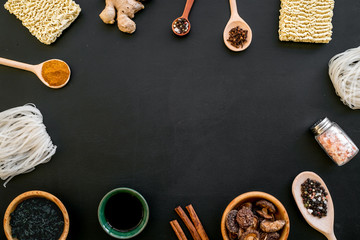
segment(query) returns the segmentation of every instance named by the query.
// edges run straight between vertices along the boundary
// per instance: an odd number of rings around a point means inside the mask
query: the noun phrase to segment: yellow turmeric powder
[[[70,74],[70,70],[68,66],[65,62],[58,60],[49,60],[44,63],[42,67],[42,76],[47,83],[51,86],[60,86],[64,84],[69,78]]]

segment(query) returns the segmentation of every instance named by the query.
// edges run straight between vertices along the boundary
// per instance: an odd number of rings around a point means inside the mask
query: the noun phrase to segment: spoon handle
[[[189,14],[191,9],[194,2],[194,0],[187,0],[182,16],[184,18],[188,19]]]
[[[20,69],[29,71],[34,72],[34,67],[36,66],[20,62],[7,59],[3,58],[0,57],[0,64],[3,65],[11,67]]]
[[[238,18],[240,17],[238,13],[236,0],[229,0],[230,7],[231,13],[231,18]]]
[[[337,240],[337,239],[334,233],[332,233],[325,236],[328,238],[326,239],[331,240]]]

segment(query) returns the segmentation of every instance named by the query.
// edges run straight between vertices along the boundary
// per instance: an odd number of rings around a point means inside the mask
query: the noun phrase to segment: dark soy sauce
[[[106,204],[104,214],[105,212],[105,217],[108,223],[115,229],[119,231],[123,231],[124,232],[129,231],[137,227],[140,223],[142,219],[143,215],[143,208],[140,200],[136,197],[128,193],[117,193],[109,198]]]

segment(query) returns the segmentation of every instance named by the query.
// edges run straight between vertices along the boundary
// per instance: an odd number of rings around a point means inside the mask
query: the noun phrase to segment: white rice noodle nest
[[[0,179],[5,180],[4,187],[14,176],[32,171],[38,165],[49,161],[56,151],[56,146],[52,144],[50,137],[46,131],[46,127],[43,123],[43,117],[40,111],[32,104],[28,104],[23,106],[18,107],[7,110],[0,113]]]
[[[342,53],[336,55],[330,59],[329,64],[329,75],[335,89],[336,93],[341,99],[343,103],[353,109],[360,109],[360,47],[349,49]]]

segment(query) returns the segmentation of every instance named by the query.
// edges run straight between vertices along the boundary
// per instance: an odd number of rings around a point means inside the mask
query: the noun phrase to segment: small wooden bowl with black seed
[[[278,240],[287,240],[289,235],[290,227],[290,221],[287,212],[285,208],[280,201],[273,196],[264,192],[254,191],[252,192],[248,192],[240,195],[231,201],[223,213],[221,221],[221,231],[223,240],[231,240],[229,233],[226,226],[226,219],[230,211],[236,209],[240,207],[245,203],[254,203],[260,200],[265,200],[271,203],[275,206],[276,210],[275,215],[275,219],[285,220],[285,224],[283,228],[279,231],[280,237]]]
[[[59,240],[66,240],[67,236],[69,232],[69,227],[70,223],[68,213],[65,207],[59,199],[53,195],[49,193],[42,191],[34,190],[36,191],[29,191],[22,194],[16,197],[9,205],[5,213],[4,220],[3,225],[4,223],[4,231],[6,236],[8,240],[18,240],[12,236],[12,231],[10,223],[11,219],[11,213],[13,213],[18,206],[19,204],[28,199],[35,198],[44,198],[51,201],[52,202],[58,207],[62,214],[64,222],[64,225],[63,230],[60,235]]]

